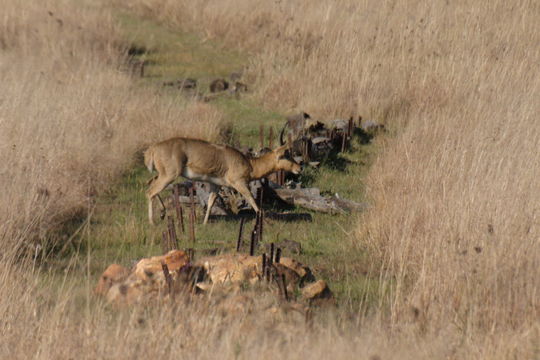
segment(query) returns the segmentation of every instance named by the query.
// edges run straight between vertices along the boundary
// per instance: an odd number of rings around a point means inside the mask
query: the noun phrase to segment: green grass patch
[[[89,274],[97,280],[100,273],[112,262],[128,266],[140,258],[161,254],[161,238],[167,224],[163,221],[158,226],[150,226],[147,217],[147,207],[144,193],[147,181],[152,175],[140,164],[125,173],[111,189],[97,198],[95,208],[84,229],[75,240],[70,252],[54,260],[58,267],[71,267],[83,275]],[[291,209],[295,212],[310,213],[313,222],[300,221],[290,222],[271,220],[265,226],[264,241],[268,243],[288,239],[302,243],[303,253],[295,257],[312,268],[317,277],[327,280],[341,303],[355,309],[361,304],[376,300],[377,282],[366,275],[367,256],[350,243],[351,234],[357,222],[355,214],[337,215],[320,214],[300,209]],[[190,77],[207,82],[214,77],[225,77],[233,71],[239,70],[246,62],[246,57],[241,54],[223,49],[213,42],[203,42],[195,35],[181,33],[147,20],[137,18],[130,14],[122,13],[119,18],[127,39],[133,43],[135,48],[145,49],[145,53],[138,55],[148,61],[147,76],[140,81],[144,86],[153,86],[167,79]],[[375,149],[373,145],[364,145],[354,140],[351,151],[325,160],[320,168],[307,170],[301,179],[306,185],[318,187],[326,194],[337,194],[341,197],[357,201],[365,201],[365,191],[362,180],[368,168]],[[226,116],[232,130],[230,141],[238,141],[245,146],[256,146],[259,141],[259,127],[264,124],[266,135],[270,126],[274,129],[275,145],[284,119],[281,113],[264,110],[248,95],[237,98],[220,98],[213,102]],[[239,220],[217,220],[205,226],[201,224],[203,215],[199,212],[196,227],[196,253],[200,256],[208,249],[218,248],[224,251],[234,251],[239,227]],[[244,234],[244,249],[248,249],[249,234],[253,226],[253,220],[246,223]],[[184,248],[193,246],[187,241],[187,234],[180,233],[180,246]],[[274,211],[281,210],[270,207],[265,210]],[[155,216],[159,214],[157,202]],[[161,194],[166,197],[169,191]]]

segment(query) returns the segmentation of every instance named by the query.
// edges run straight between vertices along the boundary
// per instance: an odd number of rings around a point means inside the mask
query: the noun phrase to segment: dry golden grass
[[[70,358],[81,357],[133,358],[145,356],[215,358],[279,357],[296,358],[368,358],[377,353],[381,358],[522,359],[538,357],[540,345],[540,232],[539,228],[540,128],[537,121],[540,105],[539,3],[532,1],[435,2],[317,1],[277,2],[242,0],[211,2],[133,0],[123,3],[143,14],[250,51],[254,55],[246,75],[255,82],[255,97],[269,107],[285,110],[301,109],[322,117],[360,114],[386,123],[393,132],[381,142],[382,151],[367,179],[373,208],[359,219],[358,230],[350,244],[366,249],[373,259],[372,270],[384,285],[380,305],[351,322],[339,313],[319,321],[309,330],[298,322],[258,321],[256,313],[237,320],[196,306],[190,316],[176,315],[174,323],[167,308],[155,312],[138,309],[116,315],[100,304],[91,306],[83,300],[90,296],[91,278],[86,293],[71,297],[68,271],[65,286],[58,296],[40,292],[47,275],[18,271],[5,255],[0,265],[0,357]],[[103,186],[131,162],[134,152],[149,141],[191,125],[189,116],[134,85],[127,75],[117,72],[121,43],[115,39],[113,22],[105,12],[89,13],[59,0],[33,6],[21,15],[14,0],[1,0],[0,67],[0,137],[3,191],[0,196],[0,237],[5,245],[47,231],[56,218],[84,206],[90,192]],[[217,137],[216,114],[211,108],[190,108],[208,120],[200,131]],[[45,13],[51,7],[65,27],[82,22],[83,30],[62,31],[56,20]]]
[[[3,10],[0,37],[0,77],[2,85],[0,92],[0,162],[5,165],[0,173],[3,189],[0,195],[0,238],[12,247],[23,239],[39,238],[70,216],[82,209],[88,209],[91,195],[105,188],[134,161],[136,152],[157,139],[187,133],[214,141],[219,133],[220,114],[209,106],[198,104],[186,104],[178,99],[160,97],[156,90],[141,89],[126,72],[121,72],[125,49],[111,16],[104,10],[75,7],[68,1],[55,1],[25,6],[25,12],[20,12],[20,2],[5,0],[0,4]]]
[[[209,3],[154,1],[143,3],[136,0],[130,2],[132,8],[175,26],[196,30],[252,51],[255,56],[247,73],[257,81],[257,97],[266,105],[284,110],[301,109],[323,117],[360,113],[385,123],[398,133],[382,143],[383,151],[372,170],[367,185],[375,207],[360,219],[355,243],[373,255],[373,268],[387,286],[383,297],[389,306],[385,323],[398,328],[410,323],[417,324],[419,331],[439,337],[441,332],[459,334],[471,357],[505,358],[511,354],[532,356],[534,347],[538,347],[540,268],[540,235],[539,224],[540,128],[537,117],[540,109],[539,32],[537,26],[540,8],[534,1],[446,2],[329,2],[319,1],[277,2],[232,0]]]

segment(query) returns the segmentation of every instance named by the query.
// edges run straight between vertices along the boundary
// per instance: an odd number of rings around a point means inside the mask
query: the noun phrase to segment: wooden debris
[[[273,189],[276,195],[282,200],[289,204],[303,207],[308,209],[325,213],[341,213],[361,211],[365,210],[367,206],[366,204],[356,202],[335,197],[324,197],[320,195],[319,189],[315,188],[305,188],[289,189],[279,188],[277,189]]]

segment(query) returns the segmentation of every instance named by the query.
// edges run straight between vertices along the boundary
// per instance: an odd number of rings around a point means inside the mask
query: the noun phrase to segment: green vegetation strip
[[[155,227],[148,225],[145,194],[146,182],[151,176],[141,163],[127,172],[109,192],[99,197],[94,212],[84,230],[56,261],[56,266],[69,266],[80,270],[81,276],[89,273],[96,279],[111,262],[129,265],[138,258],[161,254],[161,234],[166,228],[166,221]],[[312,268],[318,276],[328,281],[342,306],[349,306],[353,311],[374,301],[378,282],[367,275],[366,255],[352,244],[350,237],[356,223],[356,215],[330,215],[311,212],[303,209],[290,209],[290,211],[311,213],[313,222],[284,222],[273,220],[265,226],[264,243],[275,242],[285,239],[297,241],[302,245],[303,253],[295,257]],[[203,42],[195,35],[176,32],[154,22],[123,13],[119,17],[126,37],[136,49],[145,49],[139,56],[148,62],[141,84],[145,86],[160,86],[164,81],[190,77],[199,80],[203,88],[213,79],[219,77],[225,78],[232,72],[242,69],[247,60],[242,54],[223,49],[213,42]],[[354,139],[351,151],[323,163],[320,169],[307,169],[301,180],[307,185],[320,188],[322,193],[331,194],[338,193],[341,197],[363,202],[365,195],[362,180],[369,166],[372,153],[376,150],[373,145],[363,145]],[[238,98],[222,98],[212,103],[225,113],[231,127],[234,139],[240,140],[243,145],[257,145],[260,125],[273,126],[275,135],[284,121],[283,114],[265,111],[247,96]],[[205,226],[200,223],[203,215],[199,212],[196,228],[196,249],[202,252],[206,249],[218,248],[234,252],[240,221],[218,220]],[[249,232],[253,226],[253,220],[246,223],[243,241],[248,242]],[[180,235],[180,247],[187,247],[188,233]],[[80,266],[73,265],[73,261],[80,262]]]

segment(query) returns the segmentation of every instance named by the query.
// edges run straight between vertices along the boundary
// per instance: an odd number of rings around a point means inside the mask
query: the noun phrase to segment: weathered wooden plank
[[[287,203],[297,206],[303,207],[308,209],[325,213],[341,213],[359,211],[366,209],[367,205],[349,200],[333,197],[322,197],[318,188],[307,188],[303,189],[299,189],[274,189],[274,191],[279,198]]]

